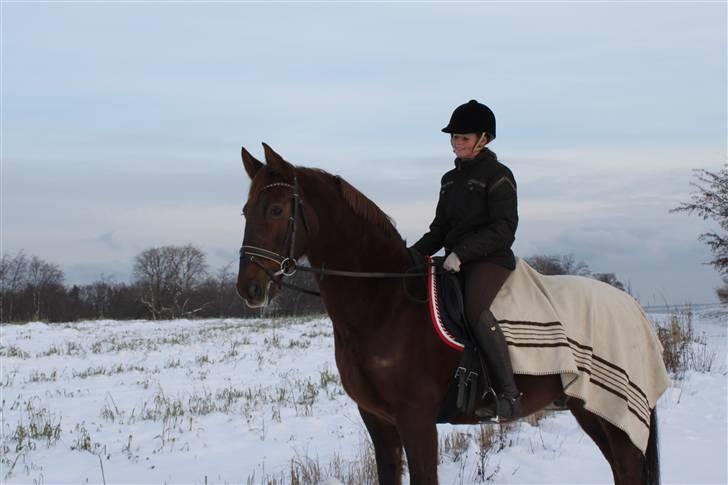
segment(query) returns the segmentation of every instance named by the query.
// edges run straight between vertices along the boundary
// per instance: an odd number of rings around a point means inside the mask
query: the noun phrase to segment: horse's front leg
[[[436,421],[435,417],[423,412],[422,408],[412,408],[403,412],[397,416],[397,427],[406,453],[411,485],[438,485],[438,480],[437,474],[438,448]]]
[[[380,485],[400,485],[402,473],[402,446],[399,434],[395,426],[368,412],[359,407],[359,411],[372,440],[374,447],[379,481]]]

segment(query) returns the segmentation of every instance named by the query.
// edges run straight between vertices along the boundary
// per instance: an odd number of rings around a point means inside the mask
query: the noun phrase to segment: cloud
[[[120,246],[114,241],[114,231],[108,232],[100,235],[93,240],[100,243],[105,246],[114,250],[119,250]]]
[[[213,268],[236,259],[244,224],[239,215],[249,182],[240,167],[239,145],[261,155],[260,141],[266,141],[291,162],[341,174],[397,220],[399,231],[413,243],[432,220],[441,174],[453,165],[446,135],[439,132],[455,106],[474,97],[491,105],[498,117],[498,138],[492,147],[517,175],[522,217],[516,248],[523,254],[544,250],[575,253],[594,266],[626,275],[642,289],[669,281],[690,281],[685,290],[673,284],[663,292],[670,298],[712,299],[713,277],[699,262],[706,251],[694,238],[706,228],[703,222],[666,213],[690,192],[691,168],[718,168],[726,159],[726,4],[470,4],[467,16],[446,4],[151,4],[4,4],[2,207],[3,249],[22,249],[65,265],[72,279],[95,278],[98,272],[126,274],[136,253],[152,245],[193,243],[207,250]]]

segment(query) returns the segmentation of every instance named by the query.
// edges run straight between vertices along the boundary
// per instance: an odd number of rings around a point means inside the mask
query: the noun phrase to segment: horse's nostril
[[[252,282],[248,287],[248,295],[254,299],[257,300],[262,298],[263,296],[263,290],[261,286],[256,282]]]

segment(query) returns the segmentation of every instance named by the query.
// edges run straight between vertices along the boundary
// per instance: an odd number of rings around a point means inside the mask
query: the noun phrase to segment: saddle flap
[[[430,302],[434,325],[439,326],[438,333],[447,344],[453,346],[453,339],[461,351],[462,346],[468,339],[466,327],[467,323],[465,315],[461,281],[457,274],[443,271],[435,272],[433,268],[441,268],[444,258],[435,256],[431,260],[429,284],[429,290]]]

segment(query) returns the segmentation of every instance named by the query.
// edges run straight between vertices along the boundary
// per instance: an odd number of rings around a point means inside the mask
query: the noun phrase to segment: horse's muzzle
[[[239,281],[236,286],[238,294],[244,302],[249,308],[259,308],[267,306],[270,298],[270,292],[272,281],[268,281],[264,286],[257,281],[253,280],[246,284]]]

